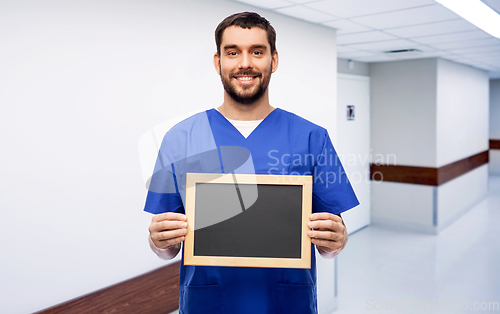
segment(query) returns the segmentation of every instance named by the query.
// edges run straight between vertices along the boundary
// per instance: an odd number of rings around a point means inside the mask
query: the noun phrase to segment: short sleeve
[[[180,213],[184,214],[184,209],[181,198],[179,194],[174,194],[156,193],[148,190],[144,211],[154,214],[158,214],[168,212],[173,212]]]
[[[328,212],[334,214],[339,214],[352,208],[360,204],[350,183],[331,141],[327,133],[324,138],[323,147],[314,168],[313,183],[313,197],[312,202],[313,212]]]
[[[173,165],[169,165],[158,171],[154,172],[148,190],[144,211],[154,214],[158,214],[168,212],[185,213],[181,196],[176,186],[175,172]]]
[[[218,149],[215,143],[207,114],[205,111],[194,115],[178,123],[168,130],[162,140],[151,179],[148,185],[148,193],[144,210],[155,214],[167,212],[173,212],[184,213],[184,209],[186,190],[186,173],[221,173],[221,163],[219,159]]]

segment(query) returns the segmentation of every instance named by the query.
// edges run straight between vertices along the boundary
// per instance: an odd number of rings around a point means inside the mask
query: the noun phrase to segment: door
[[[355,192],[360,202],[359,206],[342,214],[347,228],[350,234],[370,224],[370,106],[370,84],[369,77],[365,76],[344,74],[338,74],[338,86],[337,91],[338,95],[337,104],[337,143],[335,143],[335,147]]]

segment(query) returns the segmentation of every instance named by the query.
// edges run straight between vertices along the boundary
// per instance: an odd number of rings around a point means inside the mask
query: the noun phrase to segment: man
[[[180,313],[317,313],[316,296],[316,272],[314,246],[324,258],[335,258],[347,243],[347,234],[340,213],[358,205],[358,201],[342,168],[326,130],[282,109],[272,107],[269,102],[268,87],[271,76],[278,68],[278,53],[275,46],[276,34],[269,22],[256,13],[245,12],[229,16],[220,23],[215,32],[217,51],[214,55],[214,66],[221,79],[224,89],[224,102],[219,108],[208,110],[185,120],[167,132],[162,144],[155,171],[151,184],[144,210],[155,214],[149,227],[151,248],[162,258],[171,259],[177,255],[185,238],[189,222],[184,214],[185,172],[229,172],[219,162],[221,147],[244,147],[250,151],[254,174],[280,174],[313,175],[313,213],[308,224],[312,231],[308,232],[312,245],[311,269],[298,269],[186,266],[181,262],[180,279]],[[335,175],[335,182],[331,183],[329,176]]]

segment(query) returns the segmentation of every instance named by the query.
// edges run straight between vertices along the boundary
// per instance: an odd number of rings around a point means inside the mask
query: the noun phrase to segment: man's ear
[[[278,52],[276,49],[275,51],[272,58],[272,73],[273,73],[277,70],[279,61]]]
[[[220,70],[220,57],[218,53],[216,52],[214,55],[213,59],[214,65],[215,68],[217,73],[220,75],[221,75]]]

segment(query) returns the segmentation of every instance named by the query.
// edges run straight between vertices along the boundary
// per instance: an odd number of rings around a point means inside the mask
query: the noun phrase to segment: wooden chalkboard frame
[[[284,175],[263,175],[229,174],[187,173],[186,184],[186,206],[185,210],[188,224],[188,231],[185,238],[184,247],[184,265],[211,266],[263,267],[280,268],[311,268],[311,241],[307,234],[308,229],[307,224],[312,211],[312,176]],[[302,185],[302,217],[301,230],[297,230],[301,235],[301,258],[276,258],[220,256],[202,256],[194,255],[194,225],[196,206],[196,183],[234,183],[235,181],[239,184],[276,185]]]

